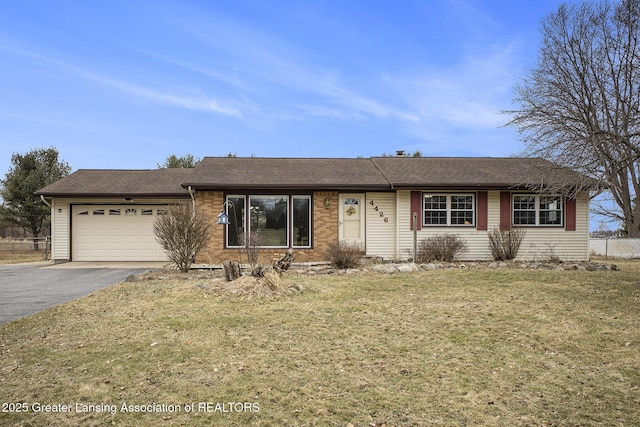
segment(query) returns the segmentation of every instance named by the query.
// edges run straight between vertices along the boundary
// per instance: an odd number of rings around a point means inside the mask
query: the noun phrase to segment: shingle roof
[[[47,196],[124,196],[151,197],[156,196],[179,197],[188,196],[188,192],[181,185],[193,171],[192,169],[167,169],[145,170],[93,170],[81,169],[39,190],[36,194]]]
[[[532,188],[567,185],[583,185],[586,179],[583,175],[540,158],[484,158],[422,157],[326,158],[253,158],[205,157],[195,169],[117,170],[80,170],[40,190],[35,194],[47,196],[148,196],[187,197],[187,187],[204,190],[294,190],[298,189],[331,190],[387,190],[395,188],[473,189]]]
[[[571,183],[576,184],[586,178],[576,172],[540,158],[495,158],[463,157],[375,157],[371,160],[377,164],[394,188],[411,187],[456,188],[473,188],[477,187],[492,188],[502,188],[556,186]]]
[[[380,189],[389,188],[389,183],[371,160],[363,158],[249,158],[205,157],[184,184],[193,188],[222,189],[252,189],[256,188],[283,189],[309,188],[318,189]]]

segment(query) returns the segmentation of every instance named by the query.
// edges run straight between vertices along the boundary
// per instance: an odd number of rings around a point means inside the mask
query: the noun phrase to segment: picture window
[[[227,195],[225,209],[229,219],[229,223],[226,227],[227,247],[241,247],[245,244],[242,240],[245,231],[259,237],[260,247],[270,248],[311,247],[311,196],[307,195]]]

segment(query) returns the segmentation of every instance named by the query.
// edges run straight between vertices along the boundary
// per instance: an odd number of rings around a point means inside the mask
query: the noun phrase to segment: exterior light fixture
[[[330,206],[330,200],[329,198],[325,198],[324,203],[325,208],[328,209]]]

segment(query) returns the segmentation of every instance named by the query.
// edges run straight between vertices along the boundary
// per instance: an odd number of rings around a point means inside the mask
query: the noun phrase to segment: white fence
[[[591,255],[602,256],[626,258],[640,258],[640,239],[617,239],[599,238],[597,239],[590,239],[590,251]]]

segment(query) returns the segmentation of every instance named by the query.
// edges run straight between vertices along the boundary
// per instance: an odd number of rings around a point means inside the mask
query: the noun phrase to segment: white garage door
[[[72,210],[72,260],[77,261],[162,261],[167,260],[166,254],[159,243],[155,239],[153,232],[153,224],[158,214],[166,213],[166,206],[128,205],[75,205]]]

